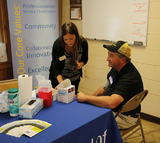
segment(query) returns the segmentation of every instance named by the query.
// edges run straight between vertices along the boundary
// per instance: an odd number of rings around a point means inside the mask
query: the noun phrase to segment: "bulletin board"
[[[130,44],[142,46],[146,46],[147,40],[147,34],[148,18],[149,0],[83,0],[82,3],[82,12],[83,16],[82,23],[82,35],[86,38],[97,40],[101,40],[114,41],[122,40],[126,41]]]

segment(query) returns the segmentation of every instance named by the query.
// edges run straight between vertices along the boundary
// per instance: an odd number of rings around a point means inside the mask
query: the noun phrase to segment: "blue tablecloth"
[[[74,101],[68,104],[63,103],[56,101],[48,108],[44,108],[33,118],[36,119],[42,120],[52,124],[53,125],[49,127],[35,136],[31,138],[27,137],[28,136],[23,136],[19,138],[14,137],[4,134],[0,133],[0,142],[3,143],[58,143],[121,143],[122,139],[119,131],[113,114],[111,110],[109,109],[97,107],[86,103],[80,103],[75,100]],[[0,113],[0,126],[1,126],[7,123],[17,120],[21,120],[18,116],[16,117],[10,117],[9,113],[5,113],[5,114]]]

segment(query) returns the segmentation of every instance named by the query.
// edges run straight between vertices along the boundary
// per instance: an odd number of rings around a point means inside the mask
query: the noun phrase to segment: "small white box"
[[[64,88],[58,88],[57,100],[61,102],[68,103],[74,100],[75,98],[75,86],[73,85],[69,85],[71,86],[68,86]]]

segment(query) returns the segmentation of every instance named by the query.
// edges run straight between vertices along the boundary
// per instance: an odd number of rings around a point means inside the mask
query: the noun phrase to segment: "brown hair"
[[[122,54],[121,53],[117,53],[118,57],[120,58],[125,57],[127,59],[125,60],[126,62],[127,63],[131,61],[131,58],[129,58]]]
[[[67,34],[72,34],[76,36],[76,40],[73,48],[73,54],[72,52],[73,56],[71,63],[72,65],[76,65],[76,62],[74,61],[78,60],[79,52],[79,51],[83,37],[79,35],[78,29],[77,28],[75,24],[71,22],[67,22],[63,24],[61,28],[61,38],[64,44],[65,44],[64,39],[63,41],[63,36],[65,36]]]

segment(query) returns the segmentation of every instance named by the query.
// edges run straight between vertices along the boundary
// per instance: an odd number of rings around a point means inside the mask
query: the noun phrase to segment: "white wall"
[[[160,13],[160,0],[150,0],[149,5],[148,31],[147,43],[147,47],[139,47],[131,46],[132,52],[132,56],[131,54],[132,61],[137,68],[141,74],[144,84],[144,89],[148,89],[149,93],[145,100],[143,101],[142,106],[142,112],[158,117],[160,117],[160,103],[159,105],[160,99],[160,94],[159,90],[160,86]],[[84,76],[82,79],[80,84],[79,91],[86,92],[84,93],[90,94],[94,92],[104,81],[109,70],[108,64],[106,60],[107,56],[107,52],[108,51],[103,48],[103,44],[107,44],[106,42],[98,41],[94,41],[88,40],[89,46],[89,60],[87,64],[83,67]],[[62,13],[62,23],[69,21],[70,21],[70,7],[69,0],[63,0]],[[73,22],[76,24],[79,30],[79,31],[81,35],[82,28],[82,24],[81,20],[71,20]],[[83,12],[82,15],[83,16]]]

